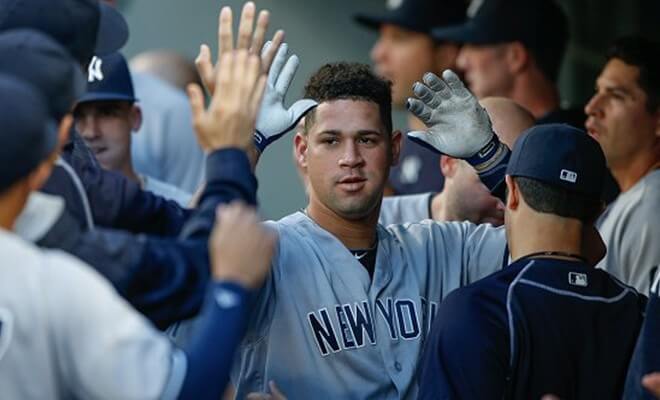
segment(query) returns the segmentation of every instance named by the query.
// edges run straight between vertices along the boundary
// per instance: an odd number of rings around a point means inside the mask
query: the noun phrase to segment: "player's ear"
[[[513,74],[517,73],[523,69],[530,61],[530,56],[528,51],[526,47],[519,41],[514,41],[514,42],[507,44],[505,50],[506,51],[505,56],[509,67],[509,71]]]
[[[440,168],[443,176],[451,178],[455,175],[456,171],[459,166],[457,161],[457,159],[445,155],[441,155],[439,163],[440,163]]]
[[[305,169],[307,168],[307,161],[308,139],[307,134],[297,132],[294,138],[294,145],[295,157],[296,161],[300,168]]]
[[[401,145],[403,136],[400,130],[394,130],[391,135],[391,155],[392,159],[391,166],[394,166],[398,164],[400,155]]]
[[[134,104],[131,107],[130,113],[131,121],[131,128],[133,132],[137,132],[140,128],[143,120],[141,109],[138,105]]]
[[[516,210],[518,208],[520,201],[520,193],[516,183],[511,175],[505,175],[505,181],[507,190],[506,195],[506,207],[512,210]]]

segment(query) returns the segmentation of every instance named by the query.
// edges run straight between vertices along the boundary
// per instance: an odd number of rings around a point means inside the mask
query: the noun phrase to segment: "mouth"
[[[340,179],[336,184],[345,191],[350,192],[355,192],[361,190],[366,184],[366,179],[362,177],[356,176],[351,176]]]
[[[91,152],[92,151],[95,156],[98,156],[104,153],[107,149],[108,148],[102,147],[90,147]]]
[[[588,135],[597,140],[600,135],[598,130],[596,126],[594,124],[587,122],[585,125]]]

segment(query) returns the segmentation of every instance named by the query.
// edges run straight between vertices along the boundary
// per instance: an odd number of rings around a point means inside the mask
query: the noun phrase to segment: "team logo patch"
[[[575,183],[577,179],[577,173],[573,171],[562,169],[560,172],[560,179],[568,182]]]
[[[12,315],[7,309],[0,308],[0,359],[1,361],[8,348],[11,340],[13,327],[13,320]]]
[[[576,286],[584,287],[588,286],[588,279],[587,274],[583,273],[571,272],[569,272],[568,276],[568,280],[569,284]]]

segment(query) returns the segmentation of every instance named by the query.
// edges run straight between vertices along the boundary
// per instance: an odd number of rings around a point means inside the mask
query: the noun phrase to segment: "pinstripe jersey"
[[[416,374],[421,349],[440,300],[453,290],[488,275],[500,268],[505,245],[504,230],[487,225],[478,226],[468,223],[438,223],[431,221],[377,228],[378,240],[376,262],[373,279],[340,241],[299,211],[269,225],[278,232],[279,242],[272,264],[272,271],[259,294],[247,335],[238,353],[232,378],[237,387],[237,399],[252,391],[267,391],[267,382],[274,379],[289,399],[329,398],[344,399],[384,399],[415,398],[417,393]]]
[[[592,268],[581,262],[544,258],[523,258],[487,278],[452,293],[441,305],[420,368],[420,399],[538,399],[545,394],[554,394],[563,399],[620,399],[628,365],[642,320],[644,297],[602,270]]]

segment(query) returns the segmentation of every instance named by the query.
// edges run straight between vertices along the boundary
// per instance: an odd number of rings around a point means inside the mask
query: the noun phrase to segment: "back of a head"
[[[376,76],[367,64],[340,62],[323,65],[309,80],[304,91],[304,97],[312,99],[320,103],[338,100],[348,100],[369,101],[378,105],[382,121],[388,132],[392,132],[391,98],[390,82]],[[305,117],[305,125],[308,129],[314,118],[314,109]]]
[[[48,102],[50,113],[52,118],[59,120],[70,111],[77,98],[84,92],[85,80],[82,72],[76,62],[62,46],[52,38],[41,32],[30,29],[16,29],[0,32],[0,72],[12,75],[30,83],[43,93]]]
[[[514,178],[527,205],[537,212],[555,215],[559,217],[576,219],[586,223],[592,223],[602,209],[601,196],[606,168],[605,157],[598,143],[583,131],[565,124],[546,124],[535,126],[525,132],[517,141],[513,149],[506,173]]]
[[[23,178],[30,174],[35,168],[53,152],[57,144],[57,125],[49,116],[48,106],[42,93],[36,88],[27,82],[18,79],[14,76],[0,73],[0,92],[2,100],[2,113],[0,113],[0,132],[2,144],[0,148],[0,157],[3,161],[4,165],[0,174],[0,193],[4,193],[8,189]]]
[[[626,36],[618,39],[612,44],[607,53],[607,60],[618,59],[629,65],[639,68],[639,76],[638,80],[639,86],[643,89],[647,96],[647,110],[651,113],[656,112],[660,107],[660,42],[655,41],[641,36]]]

